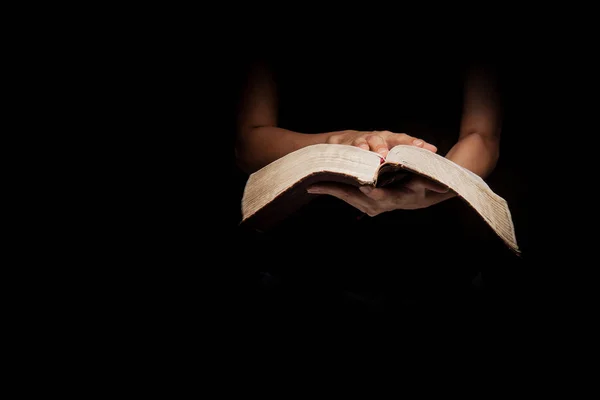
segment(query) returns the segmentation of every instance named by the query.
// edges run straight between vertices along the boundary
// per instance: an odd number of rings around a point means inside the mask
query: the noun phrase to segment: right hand
[[[357,131],[349,130],[333,133],[327,139],[327,143],[334,144],[343,144],[350,145],[373,151],[384,157],[386,157],[390,149],[398,145],[411,145],[429,150],[433,152],[437,152],[437,147],[422,140],[403,133],[395,133],[388,131]]]

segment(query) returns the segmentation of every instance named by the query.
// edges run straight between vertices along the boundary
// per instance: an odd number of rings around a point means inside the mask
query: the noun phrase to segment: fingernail
[[[413,142],[413,143],[415,146],[419,146],[419,147],[423,146],[424,143],[423,140],[417,139],[416,138]]]
[[[379,154],[384,155],[387,153],[387,149],[379,149],[378,152]]]
[[[312,188],[308,188],[307,191],[309,193],[317,194],[322,192],[320,188],[316,187],[310,187]]]
[[[372,188],[368,186],[362,186],[358,188],[360,189],[358,190],[362,190],[360,191],[366,194],[369,194],[372,190]]]

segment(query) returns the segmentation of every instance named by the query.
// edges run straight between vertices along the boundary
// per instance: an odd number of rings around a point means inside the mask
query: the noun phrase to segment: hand
[[[375,131],[369,132],[348,130],[350,131],[335,132],[327,138],[327,143],[351,145],[379,153],[381,156],[386,157],[390,149],[397,145],[412,145],[426,149],[437,153],[437,147],[422,140],[403,133],[395,133],[388,131]]]
[[[401,188],[373,188],[369,186],[363,186],[359,188],[349,185],[333,183],[312,185],[307,189],[308,193],[333,195],[351,205],[370,216],[375,216],[385,212],[400,209],[409,210],[425,208],[455,196],[456,194],[440,184],[423,177],[416,176],[411,179]]]

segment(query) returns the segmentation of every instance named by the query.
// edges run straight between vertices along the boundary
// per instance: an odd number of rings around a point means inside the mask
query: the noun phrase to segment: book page
[[[395,146],[389,153],[386,159],[386,163],[399,164],[403,167],[438,181],[452,189],[480,214],[486,222],[503,241],[514,251],[519,253],[511,214],[507,202],[502,198],[493,192],[483,179],[469,170],[436,153],[413,146]]]
[[[356,147],[346,145],[330,144],[317,144],[300,149],[279,159],[250,175],[244,191],[242,202],[242,212],[244,220],[253,215],[279,197],[295,185],[309,177],[319,173],[337,174],[351,177],[360,184],[370,184],[374,182],[376,172],[382,160],[381,156],[373,152]]]

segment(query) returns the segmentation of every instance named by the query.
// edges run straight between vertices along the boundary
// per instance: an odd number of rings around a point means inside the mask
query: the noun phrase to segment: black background
[[[373,119],[386,103],[396,102],[396,106],[410,106],[411,102],[393,92],[379,92],[379,102],[373,102],[368,88],[375,83],[384,86],[396,70],[394,66],[410,75],[408,92],[417,96],[422,88],[418,82],[427,82],[434,90],[436,84],[445,85],[449,92],[461,86],[451,79],[471,62],[482,62],[499,72],[503,106],[503,131],[500,160],[496,169],[488,181],[491,187],[509,202],[522,255],[516,258],[501,244],[469,210],[459,205],[442,206],[436,213],[443,214],[458,210],[460,216],[448,222],[450,227],[426,245],[440,253],[424,263],[443,262],[454,246],[465,240],[473,241],[466,263],[480,275],[476,281],[477,293],[468,307],[476,319],[487,313],[526,313],[536,292],[536,278],[532,270],[532,253],[530,240],[530,182],[532,167],[531,151],[535,142],[534,133],[529,130],[531,114],[528,108],[530,92],[531,72],[519,54],[488,42],[488,47],[467,48],[455,37],[419,42],[405,43],[400,50],[391,42],[372,38],[356,41],[340,38],[322,42],[318,37],[280,38],[276,35],[264,35],[246,36],[223,59],[214,61],[222,68],[217,75],[224,83],[216,91],[222,98],[223,124],[216,125],[220,135],[233,145],[237,101],[248,63],[258,57],[291,67],[294,73],[303,72],[304,80],[291,82],[297,88],[313,88],[325,82],[314,77],[324,70],[338,79],[321,98],[314,90],[306,90],[301,97],[290,102],[295,105],[311,104],[314,109],[327,110],[311,121],[289,118],[296,126],[281,126],[305,132],[320,132],[339,129],[388,129],[401,132],[406,131],[401,124],[391,127],[390,121]],[[322,264],[307,262],[316,255],[305,257],[307,243],[319,243],[306,239],[319,234],[311,230],[297,231],[295,226],[271,236],[257,237],[238,227],[241,197],[246,176],[236,167],[231,146],[219,164],[228,168],[229,178],[219,180],[219,206],[225,208],[216,219],[217,230],[224,233],[225,259],[221,269],[227,272],[220,298],[243,315],[259,318],[271,315],[284,316],[291,310],[277,308],[278,298],[264,300],[261,290],[266,264],[278,272],[285,268],[302,269],[312,277]],[[456,126],[461,104],[459,96],[449,95],[441,99],[433,117],[428,112],[426,117],[434,127],[446,128]],[[386,248],[378,253],[370,242],[359,260],[367,260],[377,253],[376,263],[386,260]],[[449,149],[448,137],[441,136],[444,141],[440,147],[440,137],[430,137],[444,152]],[[380,232],[380,224],[366,229],[371,236]],[[406,258],[417,263],[423,262],[419,256],[410,253]],[[347,243],[333,240],[332,248],[343,248]],[[457,234],[451,227],[460,225],[464,228]],[[363,110],[371,119],[356,117]],[[294,245],[295,241],[304,244],[302,250]],[[437,81],[429,78],[433,76],[443,76]],[[367,241],[370,236],[366,234],[360,239]],[[415,219],[410,226],[420,226]],[[456,255],[450,263],[461,259]],[[421,247],[417,253],[427,250]],[[427,218],[436,218],[434,213]]]
[[[482,290],[460,318],[504,322],[531,324],[538,317],[553,312],[572,295],[570,273],[554,274],[554,261],[569,262],[573,252],[560,225],[565,219],[565,195],[559,199],[548,183],[566,182],[566,171],[552,163],[552,148],[569,139],[559,121],[567,113],[564,100],[557,93],[568,74],[551,74],[546,62],[557,54],[551,43],[539,43],[532,48],[526,40],[519,45],[503,34],[471,43],[473,36],[452,35],[427,39],[412,37],[399,46],[394,37],[348,34],[324,36],[335,39],[337,54],[331,51],[333,45],[318,33],[308,35],[277,31],[242,31],[224,42],[207,44],[197,53],[185,51],[186,46],[174,48],[165,91],[169,97],[158,102],[160,113],[169,117],[152,128],[158,162],[154,156],[150,163],[157,172],[151,184],[155,216],[141,219],[153,237],[142,245],[139,255],[149,260],[141,276],[153,283],[145,287],[150,311],[179,326],[195,326],[199,320],[187,319],[189,315],[197,315],[203,322],[206,315],[216,315],[218,321],[238,327],[259,327],[267,320],[298,316],[281,310],[273,315],[271,307],[278,302],[265,301],[260,291],[261,278],[263,254],[258,251],[271,243],[250,236],[239,227],[241,199],[245,176],[235,165],[234,146],[238,100],[248,62],[257,56],[280,60],[302,53],[302,61],[336,60],[338,55],[368,64],[371,70],[381,63],[396,62],[400,48],[402,54],[419,54],[420,65],[460,65],[463,58],[487,61],[501,72],[504,112],[500,162],[489,182],[491,187],[509,201],[522,257],[518,258],[505,251],[490,234],[476,239],[489,245],[477,248],[472,257],[481,261],[477,269],[484,272],[478,284]],[[294,258],[289,252],[275,262],[279,267],[288,265]],[[473,232],[480,232],[484,225],[473,217]],[[549,214],[558,219],[556,223],[548,221]],[[300,264],[308,269],[316,269],[310,264]],[[385,125],[372,128],[389,129]]]

